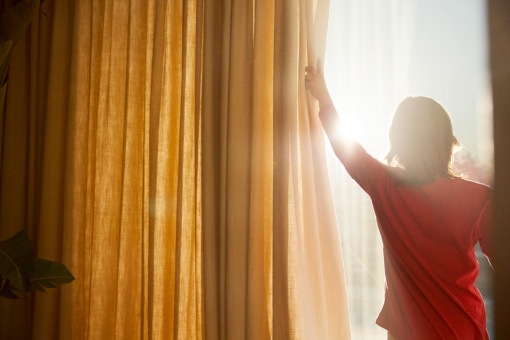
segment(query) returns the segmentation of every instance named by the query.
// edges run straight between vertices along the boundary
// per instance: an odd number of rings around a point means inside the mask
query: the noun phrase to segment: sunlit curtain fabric
[[[303,80],[305,66],[324,54],[329,5],[327,1],[236,1],[224,1],[222,5],[206,3],[206,13],[205,42],[203,160],[203,212],[206,333],[208,338],[249,339],[346,339],[350,337],[341,253],[326,165],[322,128],[317,117],[317,108],[306,96]]]
[[[305,66],[324,55],[328,2],[307,0],[281,1],[88,1],[46,0],[23,38],[13,52],[2,115],[2,150],[0,200],[0,236],[6,237],[20,229],[27,229],[37,248],[37,256],[64,262],[77,279],[70,284],[44,294],[34,294],[17,301],[0,300],[0,338],[85,339],[261,339],[350,338],[341,252],[326,167],[322,133],[316,107],[306,95],[303,80]]]
[[[279,169],[275,176],[275,234],[275,248],[285,253],[275,253],[275,279],[286,274],[289,306],[287,315],[294,316],[288,320],[291,337],[304,338],[349,338],[349,334],[342,261],[333,204],[327,172],[322,126],[317,117],[317,106],[306,104],[301,74],[294,75],[293,69],[303,70],[306,64],[316,64],[318,59],[324,59],[329,4],[319,1],[301,1],[298,7],[289,2],[283,2],[278,6],[275,51],[277,58],[275,64],[275,137],[275,169]],[[297,100],[293,99],[292,89],[298,87]]]

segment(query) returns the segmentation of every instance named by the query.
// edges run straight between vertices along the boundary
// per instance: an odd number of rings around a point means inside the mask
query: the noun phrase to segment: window
[[[348,129],[374,157],[382,159],[388,148],[388,129],[393,112],[400,101],[408,95],[425,95],[436,99],[449,111],[456,136],[464,146],[455,155],[456,161],[471,179],[491,184],[493,154],[491,97],[489,73],[486,2],[479,0],[460,0],[447,2],[422,0],[379,1],[375,0],[331,0],[325,70],[326,80],[337,109],[348,116]],[[387,339],[386,331],[374,324],[384,299],[384,273],[381,242],[369,198],[347,174],[328,146],[329,168],[342,244],[350,308],[352,339]],[[486,302],[489,335],[493,333],[491,285],[491,270],[483,254],[478,252],[481,269],[477,284]]]

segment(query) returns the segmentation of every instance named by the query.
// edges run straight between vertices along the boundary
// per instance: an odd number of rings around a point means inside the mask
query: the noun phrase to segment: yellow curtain
[[[349,329],[341,253],[326,169],[322,133],[313,102],[306,97],[303,81],[304,66],[323,56],[329,2],[312,0],[218,1],[85,1],[47,0],[13,53],[2,116],[3,128],[0,199],[0,236],[5,237],[24,227],[35,242],[38,257],[62,261],[76,277],[75,282],[44,294],[32,294],[19,301],[0,300],[0,338],[89,339],[245,339],[349,338]]]

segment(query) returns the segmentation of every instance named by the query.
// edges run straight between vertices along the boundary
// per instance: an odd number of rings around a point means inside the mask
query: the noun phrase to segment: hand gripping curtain
[[[326,165],[322,128],[317,117],[318,108],[306,94],[304,86],[304,68],[324,55],[329,1],[293,0],[237,1],[205,2],[203,120],[202,138],[204,263],[205,299],[205,331],[207,339],[349,339],[350,335],[341,251]]]

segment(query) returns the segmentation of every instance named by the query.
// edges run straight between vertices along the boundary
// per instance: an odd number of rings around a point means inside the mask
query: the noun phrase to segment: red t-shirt
[[[490,258],[490,221],[492,213],[492,190],[485,185],[460,179],[443,178],[425,185],[403,185],[398,179],[398,170],[389,167],[373,158],[357,143],[349,143],[335,137],[334,126],[339,120],[333,105],[321,109],[320,117],[337,155],[351,176],[371,197],[384,247],[384,259],[386,280],[385,301],[376,323],[398,339],[487,339],[485,307],[480,293],[475,286],[479,268],[474,251],[475,245],[479,242],[484,253]]]

